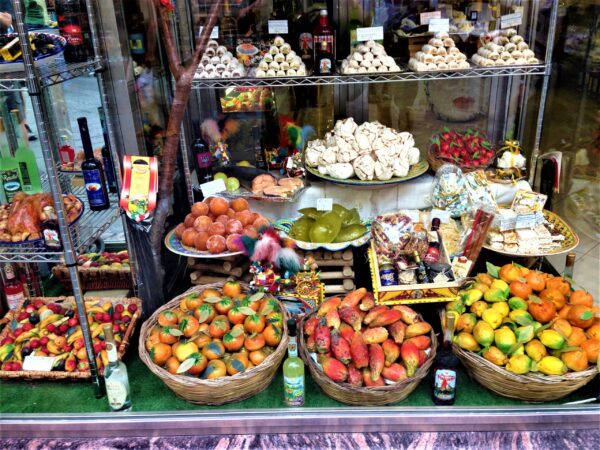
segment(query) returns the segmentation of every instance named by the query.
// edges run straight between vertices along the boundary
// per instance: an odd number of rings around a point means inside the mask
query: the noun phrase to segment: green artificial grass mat
[[[39,381],[5,380],[0,382],[0,413],[66,413],[109,412],[106,398],[95,399],[92,383],[82,381]],[[139,360],[136,346],[132,345],[124,361],[127,365],[132,393],[133,412],[212,411],[239,409],[260,409],[284,407],[281,368],[268,388],[254,397],[242,401],[219,406],[202,406],[189,403],[179,398]],[[512,407],[517,408],[528,404],[498,396],[470,379],[465,371],[460,371],[458,379],[458,392],[455,406],[464,407]],[[306,399],[305,408],[333,408],[346,406],[326,396],[306,371]],[[427,376],[408,398],[393,406],[416,407],[434,406],[431,400],[431,376]],[[547,404],[557,404],[596,396],[598,391],[597,379],[565,399]]]

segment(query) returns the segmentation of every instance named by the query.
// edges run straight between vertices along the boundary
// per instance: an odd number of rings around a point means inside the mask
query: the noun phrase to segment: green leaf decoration
[[[247,307],[243,306],[245,307],[240,307],[239,310],[242,314],[249,316],[255,315],[256,313],[257,312],[253,309],[249,307]]]
[[[228,334],[234,338],[236,338],[244,334],[244,331],[240,328],[233,328],[226,334]]]
[[[181,374],[186,372],[191,368],[193,367],[196,362],[196,358],[195,357],[191,357],[187,359],[178,367],[177,371],[177,374]]]
[[[589,320],[593,318],[593,312],[590,310],[586,310],[588,311],[584,311],[579,317],[580,319],[585,321]]]
[[[494,278],[499,278],[499,269],[501,269],[497,266],[496,266],[489,262],[486,262],[486,265],[487,273]]]
[[[211,312],[205,309],[201,308],[200,311],[198,318],[199,323],[201,324],[205,322],[208,318],[210,316]]]
[[[183,335],[183,332],[180,330],[176,328],[169,328],[169,334],[173,335],[171,336],[179,337]]]
[[[265,293],[263,292],[257,292],[249,297],[249,301],[252,302],[258,301],[265,297]]]
[[[203,302],[207,303],[212,304],[218,303],[223,299],[219,297],[209,297],[203,300],[205,301]]]

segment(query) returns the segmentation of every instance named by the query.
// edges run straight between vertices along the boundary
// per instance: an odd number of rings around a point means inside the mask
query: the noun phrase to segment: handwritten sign
[[[216,180],[201,184],[200,188],[204,197],[206,198],[225,191],[226,189],[225,183],[223,179],[218,179]]]
[[[287,34],[289,33],[288,28],[288,21],[286,20],[269,20],[268,23],[268,33],[271,34]]]
[[[357,41],[362,42],[372,40],[383,40],[384,36],[383,27],[379,26],[380,27],[373,27],[357,28]]]
[[[431,18],[429,21],[429,26],[428,31],[431,32],[449,32],[450,27],[449,20],[448,18]]]
[[[333,199],[329,198],[319,198],[318,200],[317,198],[316,209],[319,211],[332,211]]]

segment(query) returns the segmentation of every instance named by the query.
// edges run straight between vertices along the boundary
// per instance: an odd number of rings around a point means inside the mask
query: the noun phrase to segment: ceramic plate
[[[486,242],[483,247],[494,252],[508,256],[523,257],[532,257],[556,255],[566,253],[576,248],[579,243],[579,239],[577,235],[565,221],[556,214],[550,211],[544,210],[544,216],[548,222],[554,225],[554,229],[563,235],[565,239],[560,244],[560,246],[544,253],[540,252],[536,253],[520,253],[510,252],[503,250],[498,250],[493,248]]]
[[[352,246],[355,247],[359,247],[367,243],[371,236],[370,229],[371,225],[370,221],[363,220],[362,223],[367,227],[367,231],[363,236],[351,241],[336,243],[316,243],[300,241],[289,237],[288,233],[297,219],[281,219],[275,222],[274,227],[279,231],[281,236],[293,240],[298,248],[305,250],[314,250],[320,248],[330,251],[340,251]]]
[[[411,167],[406,177],[396,177],[383,181],[374,180],[368,181],[364,181],[357,178],[352,178],[344,180],[321,174],[316,168],[306,167],[306,170],[315,176],[319,178],[335,184],[348,185],[356,187],[384,187],[405,182],[418,177],[425,173],[429,169],[429,164],[424,160],[420,160],[419,162]]]
[[[175,234],[175,230],[171,230],[165,237],[164,241],[167,249],[174,253],[184,256],[194,257],[199,258],[220,258],[242,254],[242,252],[226,252],[218,254],[212,254],[207,251],[200,251],[192,247],[189,247],[182,244]]]

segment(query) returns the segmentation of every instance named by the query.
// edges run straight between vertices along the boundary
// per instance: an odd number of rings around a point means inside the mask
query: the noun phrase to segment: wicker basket
[[[10,371],[0,370],[0,378],[7,379],[15,379],[15,378],[28,380],[49,379],[90,379],[91,373],[89,370],[80,372],[54,371],[47,372],[41,371]],[[140,317],[142,312],[141,308],[142,304],[141,300],[137,298],[87,297],[85,303],[97,301],[101,304],[108,302],[114,303],[118,302],[126,306],[133,303],[137,305],[137,310],[132,316],[118,349],[119,358],[123,357],[129,345],[129,341],[135,329],[136,323]],[[75,301],[74,297],[66,297],[32,297],[31,301],[41,300],[47,303],[67,303],[75,306]],[[0,342],[9,334],[10,325],[7,325],[0,334]],[[6,317],[12,320],[9,316],[17,313],[22,307],[22,302],[14,312],[9,312]]]
[[[467,369],[471,377],[485,387],[498,394],[508,398],[530,402],[544,402],[557,400],[570,394],[593,380],[598,373],[596,366],[580,372],[570,372],[561,376],[549,376],[533,373],[521,375],[514,374],[488,361],[475,353],[465,350],[453,344],[453,351]]]
[[[210,380],[206,380],[188,376],[172,374],[153,363],[145,347],[145,341],[151,330],[157,323],[158,315],[163,311],[175,309],[183,298],[193,292],[198,292],[210,288],[218,289],[222,288],[224,283],[215,283],[201,286],[195,286],[161,307],[142,325],[139,340],[139,356],[146,366],[159,378],[179,397],[191,403],[203,405],[219,405],[244,400],[261,392],[270,384],[280,365],[286,352],[288,340],[285,307],[277,300],[284,318],[283,323],[284,330],[282,338],[276,350],[259,365],[249,370],[233,375]],[[248,285],[241,283],[244,290],[249,291]]]
[[[78,270],[82,287],[85,290],[129,289],[133,289],[133,282],[130,268],[118,269],[102,269],[94,267],[86,268],[79,267]],[[66,290],[72,291],[71,278],[67,267],[63,265],[56,265],[51,269],[54,275]]]
[[[428,359],[415,373],[412,377],[397,383],[380,387],[354,387],[347,383],[337,383],[326,376],[311,357],[306,349],[304,335],[304,322],[317,312],[316,308],[302,319],[299,329],[299,345],[301,356],[310,371],[312,378],[328,396],[342,403],[360,406],[374,406],[385,405],[402,401],[415,390],[421,381],[427,374],[435,358],[437,345],[437,340],[433,330],[430,334],[431,342],[431,352]]]

